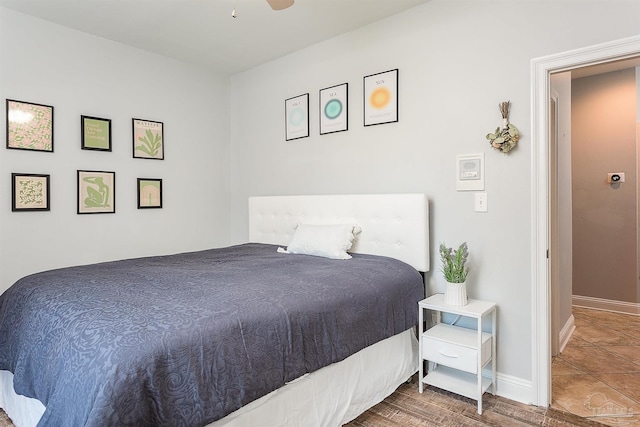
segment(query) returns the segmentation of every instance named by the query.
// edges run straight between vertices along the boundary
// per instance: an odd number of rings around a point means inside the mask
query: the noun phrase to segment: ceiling
[[[429,1],[425,0],[296,0],[292,7],[279,11],[272,10],[265,0],[0,0],[0,6],[33,16],[87,33],[202,66],[223,74],[235,74],[295,51],[339,35]],[[237,18],[231,17],[235,7]]]

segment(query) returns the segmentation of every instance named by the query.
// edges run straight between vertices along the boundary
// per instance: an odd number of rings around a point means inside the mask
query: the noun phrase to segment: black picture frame
[[[399,69],[393,69],[386,71],[370,75],[363,77],[364,126],[370,126],[398,122],[399,118],[398,109],[399,111]]]
[[[6,148],[11,149],[28,150],[46,152],[54,152],[54,106],[10,99],[6,99]]]
[[[111,119],[97,117],[91,116],[81,115],[81,149],[85,150],[104,151],[112,152],[111,122]]]
[[[11,190],[12,212],[31,211],[50,211],[50,174],[17,173],[11,173]]]
[[[348,83],[344,83],[319,90],[319,123],[320,135],[346,131],[348,130]]]
[[[132,140],[133,158],[160,160],[164,160],[164,148],[165,144],[164,137],[164,123],[152,120],[132,118]]]
[[[84,214],[116,213],[116,173],[113,171],[77,170],[77,214]]]
[[[158,178],[137,178],[137,205],[138,209],[158,209],[163,207],[163,185],[162,187],[163,180]]]
[[[285,140],[288,141],[309,137],[309,93],[305,93],[285,100]]]

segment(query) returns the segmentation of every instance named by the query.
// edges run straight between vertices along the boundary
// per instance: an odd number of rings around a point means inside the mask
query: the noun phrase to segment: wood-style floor
[[[506,426],[510,427],[543,426],[567,427],[572,426],[603,426],[599,423],[564,411],[551,408],[547,409],[520,403],[486,393],[483,398],[483,415],[477,414],[477,402],[473,400],[429,386],[420,395],[415,377],[413,383],[403,385],[384,401],[370,409],[350,423],[345,427],[435,427]]]

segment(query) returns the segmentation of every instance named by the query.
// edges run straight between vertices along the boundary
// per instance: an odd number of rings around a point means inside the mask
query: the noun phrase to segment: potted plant
[[[467,243],[463,242],[456,251],[442,243],[440,245],[439,251],[442,263],[442,271],[446,280],[445,297],[445,303],[449,305],[462,306],[467,304],[466,280],[468,273],[467,261],[469,252]]]

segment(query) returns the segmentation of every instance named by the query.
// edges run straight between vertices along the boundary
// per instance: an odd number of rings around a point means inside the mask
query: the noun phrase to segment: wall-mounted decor
[[[144,178],[138,178],[137,181],[138,209],[155,208],[162,208],[162,179]]]
[[[21,101],[6,99],[6,147],[12,149],[20,149],[40,151],[53,152],[53,106],[32,103]]]
[[[493,148],[506,154],[512,150],[516,146],[520,136],[518,129],[509,122],[509,113],[511,104],[508,100],[507,102],[502,102],[498,105],[503,119],[503,128],[497,127],[495,131],[486,135],[486,138],[492,147]]]
[[[307,137],[309,136],[309,94],[308,93],[291,98],[285,100],[285,119],[286,133],[285,137],[286,141]]]
[[[132,119],[133,135],[133,157],[137,158],[156,159],[160,160],[164,159],[164,150],[163,123],[155,121],[139,119]]]
[[[398,78],[399,70],[395,69],[363,77],[364,79],[364,126],[368,126],[394,122],[398,122]]]
[[[112,151],[111,140],[111,120],[109,119],[81,115],[81,149],[88,150]]]
[[[77,170],[77,214],[106,213],[115,213],[115,172],[104,171]]]
[[[320,106],[320,135],[331,133],[344,131],[348,130],[348,83],[342,84],[319,90]]]
[[[481,191],[485,189],[485,181],[484,177],[485,173],[485,168],[484,153],[460,155],[456,156],[456,191]]]
[[[12,211],[50,211],[50,175],[18,173],[12,173]]]

